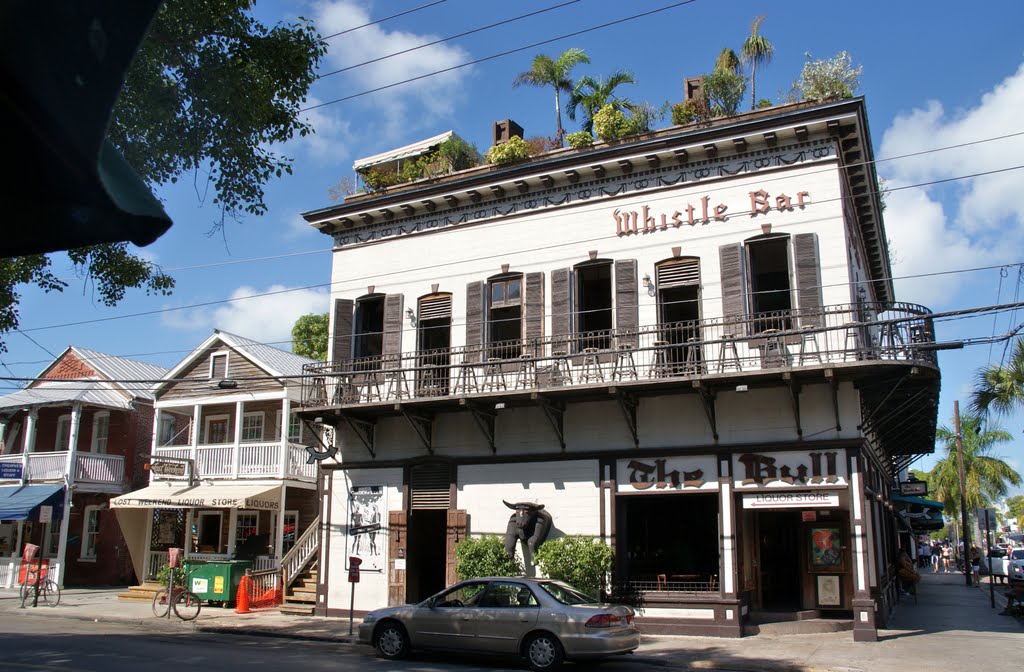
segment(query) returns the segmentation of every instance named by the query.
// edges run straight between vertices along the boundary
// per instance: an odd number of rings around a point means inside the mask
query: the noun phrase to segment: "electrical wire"
[[[434,0],[434,1],[385,17],[347,29],[343,30],[321,38],[326,41],[342,35],[356,31],[360,29],[379,24],[386,21],[403,16],[446,2],[448,0]]]

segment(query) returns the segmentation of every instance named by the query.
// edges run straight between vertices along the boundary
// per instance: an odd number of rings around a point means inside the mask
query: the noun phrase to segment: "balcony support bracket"
[[[475,404],[469,403],[465,400],[460,400],[471,412],[474,420],[484,437],[493,454],[496,454],[495,431],[495,423],[497,412],[483,408]]]
[[[624,416],[628,430],[629,429],[635,448],[639,448],[638,430],[637,421],[637,413],[638,403],[635,395],[631,394],[620,389],[616,391],[615,395]]]
[[[375,459],[374,435],[375,423],[346,415],[340,416],[345,420],[354,433],[367,450],[373,459]]]
[[[786,386],[789,393],[797,436],[801,438],[803,434],[802,427],[800,405],[800,384],[793,378],[792,374],[787,372],[783,374],[783,379],[787,384]]]
[[[538,404],[543,410],[557,437],[562,452],[565,452],[566,448],[564,433],[564,413],[565,409],[564,404],[546,399],[541,397],[537,397]]]
[[[716,406],[716,395],[714,391],[704,386],[698,381],[693,381],[693,386],[698,393],[715,442],[719,441],[719,434],[717,429]]]
[[[412,413],[408,411],[398,403],[396,407],[409,423],[430,455],[433,455],[432,438],[432,432],[433,418]]]
[[[840,418],[840,413],[838,397],[838,381],[836,378],[832,369],[825,369],[825,375],[829,382],[835,422],[835,428],[838,433],[842,430]]]

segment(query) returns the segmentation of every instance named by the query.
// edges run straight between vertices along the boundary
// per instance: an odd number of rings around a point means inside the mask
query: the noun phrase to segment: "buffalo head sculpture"
[[[552,521],[551,515],[544,510],[544,505],[528,502],[518,502],[513,504],[503,500],[504,505],[514,511],[508,522],[505,538],[505,550],[510,558],[514,558],[517,541],[525,541],[532,556],[545,539],[551,527]]]

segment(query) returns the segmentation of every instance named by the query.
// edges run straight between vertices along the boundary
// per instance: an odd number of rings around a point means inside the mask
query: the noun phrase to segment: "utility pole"
[[[962,525],[963,555],[965,583],[968,587],[972,585],[972,572],[968,570],[968,565],[970,550],[970,531],[968,525],[968,513],[966,508],[965,481],[963,459],[963,450],[958,399],[954,401],[954,413],[955,435],[957,447],[959,474],[960,505]]]

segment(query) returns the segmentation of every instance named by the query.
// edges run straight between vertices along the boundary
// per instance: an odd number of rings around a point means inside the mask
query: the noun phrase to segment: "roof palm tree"
[[[593,117],[601,108],[609,104],[618,110],[631,110],[633,106],[629,99],[616,97],[614,90],[622,84],[636,84],[632,75],[624,70],[615,71],[607,80],[601,78],[595,79],[589,76],[580,77],[570,97],[566,110],[570,119],[575,121],[577,109],[582,110],[584,117],[581,126],[582,130],[593,133]]]
[[[754,109],[756,103],[755,86],[755,73],[758,65],[768,65],[774,53],[774,46],[762,35],[758,33],[761,22],[767,17],[761,15],[754,20],[751,30],[751,35],[747,37],[742,46],[741,51],[743,61],[750,65],[751,96],[751,109]]]
[[[1024,409],[1024,339],[1018,337],[1009,362],[1005,365],[993,365],[977,372],[971,403],[972,411],[985,416],[992,410],[998,415],[1006,415],[1018,408]]]
[[[992,502],[1005,496],[1010,486],[1019,486],[1022,482],[1021,476],[1008,464],[1000,458],[992,455],[994,447],[998,444],[1013,441],[1013,436],[998,426],[987,426],[981,416],[974,414],[965,414],[961,419],[961,425],[966,506],[970,509],[990,506]],[[936,439],[944,445],[946,454],[928,474],[928,481],[938,501],[944,502],[944,513],[948,516],[957,516],[960,512],[960,486],[956,436],[955,432],[944,426],[938,429]]]
[[[570,76],[572,69],[580,63],[590,63],[589,58],[582,49],[572,48],[565,50],[555,61],[542,53],[535,56],[530,70],[517,74],[513,81],[513,88],[525,84],[541,87],[550,86],[555,89],[555,105],[557,124],[557,136],[560,142],[564,133],[562,126],[560,104],[560,96],[562,92],[571,93],[573,89],[573,82]]]
[[[741,63],[739,56],[730,48],[723,48],[716,60],[714,68],[717,71],[722,70],[730,72],[734,74],[739,74]]]

